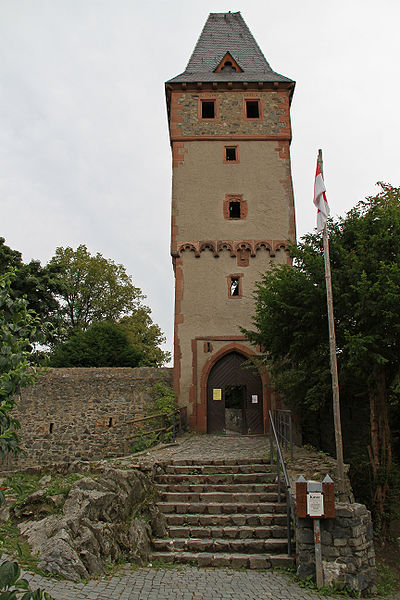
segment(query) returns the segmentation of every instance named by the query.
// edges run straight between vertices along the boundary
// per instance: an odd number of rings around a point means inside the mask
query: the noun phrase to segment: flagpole
[[[331,375],[332,379],[333,405],[333,409],[335,436],[337,465],[337,476],[338,484],[337,488],[340,496],[344,495],[345,491],[344,478],[344,471],[343,450],[341,420],[337,363],[336,348],[336,342],[334,318],[332,285],[329,250],[329,240],[326,222],[323,231],[324,260],[327,300],[329,335]],[[321,173],[323,177],[323,170],[322,149],[318,150],[318,162]]]

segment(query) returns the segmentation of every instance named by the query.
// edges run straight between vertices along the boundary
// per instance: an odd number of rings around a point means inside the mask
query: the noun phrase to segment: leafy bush
[[[21,571],[17,562],[9,561],[3,561],[0,567],[0,600],[52,600],[52,597],[45,591],[38,589],[35,591],[30,590],[28,581],[20,577]]]
[[[92,325],[85,331],[81,331],[56,348],[50,358],[49,365],[55,367],[135,367],[139,364],[141,357],[140,351],[133,347],[130,343],[127,336],[116,324],[109,322],[100,322]]]
[[[172,428],[174,417],[171,415],[179,408],[176,402],[174,391],[169,385],[164,382],[159,382],[154,384],[150,391],[152,402],[147,412],[146,416],[157,415],[162,414],[167,416],[160,418],[149,419],[145,424],[146,429],[138,432],[131,449],[132,453],[138,452],[144,450],[153,446],[161,440],[168,443],[173,437],[172,431],[168,431],[162,434],[151,431],[161,427]]]
[[[164,382],[159,382],[154,384],[150,391],[152,399],[152,406],[149,410],[149,414],[168,413],[175,411],[178,407],[173,389],[173,388]]]

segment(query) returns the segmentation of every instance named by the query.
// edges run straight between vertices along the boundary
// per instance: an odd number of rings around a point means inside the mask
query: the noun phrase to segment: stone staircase
[[[156,480],[160,498],[157,506],[165,516],[167,524],[167,538],[153,540],[154,550],[151,558],[169,562],[189,563],[204,566],[264,569],[276,566],[291,566],[295,560],[287,555],[286,505],[278,502],[276,472],[264,459],[244,459],[217,459],[205,461],[193,460],[174,460]]]

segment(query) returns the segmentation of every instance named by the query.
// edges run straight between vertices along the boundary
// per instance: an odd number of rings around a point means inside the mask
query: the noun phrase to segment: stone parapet
[[[364,505],[356,503],[336,503],[336,519],[320,519],[323,575],[325,585],[338,585],[362,592],[376,592],[375,583],[376,579],[375,556],[373,541],[373,531],[371,514]],[[297,574],[301,579],[315,574],[315,553],[313,523],[311,518],[300,519],[294,514]],[[295,501],[292,497],[292,506],[295,507]]]
[[[19,432],[20,446],[26,453],[2,465],[3,470],[20,470],[36,466],[80,460],[97,460],[102,458],[120,456],[126,452],[126,439],[130,432],[129,421],[145,415],[147,407],[151,401],[150,390],[155,383],[163,381],[172,386],[172,369],[144,367],[140,368],[119,368],[68,368],[52,369],[40,376],[34,386],[23,389],[17,400],[13,415],[22,424]]]

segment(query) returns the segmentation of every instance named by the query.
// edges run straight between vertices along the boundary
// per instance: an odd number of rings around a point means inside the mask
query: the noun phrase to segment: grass
[[[342,584],[334,582],[332,585],[328,585],[318,588],[312,575],[304,579],[298,578],[293,569],[289,569],[277,567],[273,570],[285,573],[301,588],[311,590],[322,596],[344,597],[351,598],[361,598],[361,592],[347,588],[342,588]],[[372,597],[380,596],[385,597],[392,595],[400,589],[400,578],[398,573],[382,561],[377,562],[377,591]]]
[[[392,594],[397,591],[400,587],[400,579],[398,573],[390,567],[383,561],[377,563],[377,585],[378,595],[382,596],[386,596]]]
[[[66,497],[74,483],[85,475],[74,473],[57,477],[53,476],[47,484],[39,483],[45,474],[35,474],[33,475],[17,473],[6,478],[2,486],[2,491],[8,496],[12,497],[11,507],[21,507],[30,495],[44,488],[45,492],[43,499],[43,505],[48,497],[58,495]],[[15,557],[20,564],[28,570],[46,577],[50,577],[49,573],[40,570],[37,566],[39,559],[32,554],[32,550],[30,546],[22,537],[15,521],[11,519],[6,522],[0,522],[0,548],[2,548],[9,554]],[[60,505],[49,510],[49,514],[61,512],[63,507],[63,501]],[[55,575],[50,575],[54,578],[59,578]]]
[[[51,496],[60,495],[67,496],[72,487],[75,482],[84,477],[82,474],[74,473],[56,477],[53,476],[48,484],[40,484],[43,474],[37,475],[17,474],[7,477],[3,484],[2,489],[5,494],[17,496],[17,499],[13,502],[12,506],[21,506],[31,494],[41,489],[45,489],[45,498]],[[86,475],[92,477],[91,473]]]
[[[300,579],[296,576],[294,576],[293,579],[301,588],[315,591],[322,596],[333,596],[337,597],[358,598],[362,597],[360,591],[353,590],[347,587],[343,588],[341,583],[334,582],[330,585],[325,585],[321,587],[317,587],[315,582],[313,576],[310,576],[305,579]]]
[[[18,563],[29,571],[40,575],[47,578],[51,578],[62,579],[55,574],[50,575],[50,574],[44,571],[40,570],[37,566],[39,558],[32,554],[32,550],[29,544],[21,538],[19,529],[16,524],[9,520],[6,522],[0,522],[0,536],[1,548],[5,550],[9,555],[14,556]]]
[[[111,577],[112,576],[120,569],[128,563],[128,559],[124,553],[120,553],[117,557],[115,561],[111,561],[107,562],[107,563],[104,570],[104,574]]]
[[[4,482],[2,488],[4,493],[18,496],[17,504],[22,504],[29,495],[37,491],[41,488],[41,484],[39,482],[42,476],[38,474],[34,475],[22,474],[16,474],[7,477]]]
[[[83,475],[75,473],[71,473],[61,478],[53,478],[48,485],[46,493],[46,497],[56,495],[60,495],[67,496],[72,487],[75,482],[83,478]]]

